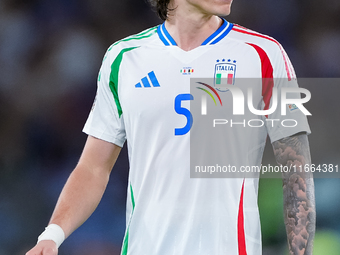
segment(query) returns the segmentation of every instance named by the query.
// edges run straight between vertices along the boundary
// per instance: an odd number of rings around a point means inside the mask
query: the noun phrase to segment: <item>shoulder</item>
[[[142,47],[149,44],[154,40],[155,40],[155,36],[157,35],[157,30],[158,26],[154,26],[156,27],[149,28],[137,34],[132,35],[115,42],[108,49],[104,58],[108,57],[109,56],[116,56],[121,52],[123,52]]]
[[[156,27],[149,28],[137,34],[132,35],[124,38],[112,44],[107,50],[104,56],[99,73],[99,77],[104,77],[108,78],[111,74],[112,70],[118,70],[124,57],[131,52],[138,49],[142,49],[148,45],[154,45],[157,40],[157,30],[158,26],[154,26]]]
[[[261,60],[268,59],[271,64],[274,68],[278,77],[288,77],[289,79],[296,78],[295,72],[293,67],[288,56],[283,47],[277,40],[272,37],[249,29],[236,24],[235,23],[228,37],[238,43],[243,44],[256,52],[260,56]]]
[[[280,51],[282,50],[282,46],[277,40],[272,37],[247,28],[236,24],[234,24],[232,29],[230,33],[230,38],[240,42],[241,43],[245,43],[249,45],[251,44],[263,48],[263,50],[275,51],[276,50]]]

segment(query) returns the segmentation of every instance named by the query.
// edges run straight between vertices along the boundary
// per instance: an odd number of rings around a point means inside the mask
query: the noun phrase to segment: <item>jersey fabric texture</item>
[[[126,218],[126,230],[121,253],[129,255],[184,255],[261,254],[261,237],[259,216],[257,202],[258,178],[222,178],[218,179],[190,178],[190,131],[177,135],[175,130],[186,125],[187,119],[178,109],[175,102],[179,94],[190,99],[190,77],[214,77],[217,61],[235,64],[238,69],[225,76],[231,80],[233,76],[243,78],[284,78],[293,86],[297,86],[293,68],[281,45],[273,39],[223,20],[222,26],[203,42],[201,46],[187,52],[179,48],[163,24],[117,42],[110,47],[105,55],[99,75],[96,99],[83,131],[89,135],[122,146],[127,141],[130,166]],[[261,163],[267,133],[272,142],[302,131],[310,132],[305,116],[301,113],[287,110],[287,119],[293,114],[299,116],[299,125],[289,129],[274,128],[267,124],[251,137],[246,135],[245,148],[238,152],[232,140],[229,144],[236,161],[246,159],[249,165]],[[264,109],[270,106],[273,87],[279,87],[281,82],[275,82],[270,86],[263,84],[258,87],[257,100],[262,102]],[[181,101],[180,110],[190,111],[188,101]],[[233,137],[229,133],[225,137]]]

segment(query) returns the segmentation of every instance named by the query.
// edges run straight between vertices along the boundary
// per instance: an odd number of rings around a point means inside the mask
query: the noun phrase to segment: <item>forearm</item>
[[[120,152],[121,148],[114,144],[89,136],[86,143],[81,157],[77,166],[71,174],[64,187],[61,193],[54,211],[51,218],[50,222],[61,226],[65,234],[66,238],[87,219],[93,212],[98,205],[106,188],[112,168]]]
[[[74,170],[67,181],[61,193],[49,224],[57,224],[63,228],[66,238],[87,219],[93,212],[98,205],[106,188],[109,178],[109,172],[97,171],[89,168],[83,164],[79,164]]]
[[[315,209],[314,186],[313,177],[311,172],[298,171],[294,172],[283,173],[284,217],[290,253],[291,255],[310,255],[313,251],[313,243],[315,232]],[[309,150],[308,137],[302,133],[294,136],[283,139],[273,143],[274,151],[277,161],[279,164],[288,166],[295,165],[300,168],[295,169],[304,169],[305,164],[311,165],[311,159]]]
[[[77,166],[73,171],[67,181],[59,197],[57,204],[50,220],[50,224],[56,224],[59,226],[51,225],[40,235],[38,244],[31,249],[26,255],[48,254],[55,255],[58,253],[58,247],[63,241],[67,237],[87,219],[93,212],[98,205],[106,188],[111,171],[121,149],[120,147],[112,143],[89,136],[86,143],[81,157]],[[60,231],[59,225],[62,229]]]

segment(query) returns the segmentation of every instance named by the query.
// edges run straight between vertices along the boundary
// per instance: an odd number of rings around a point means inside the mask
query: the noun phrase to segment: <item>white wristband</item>
[[[57,245],[58,249],[59,247],[65,239],[65,234],[63,230],[59,225],[55,224],[51,224],[46,227],[44,232],[38,237],[38,243],[41,241],[46,240],[50,240],[54,241]]]

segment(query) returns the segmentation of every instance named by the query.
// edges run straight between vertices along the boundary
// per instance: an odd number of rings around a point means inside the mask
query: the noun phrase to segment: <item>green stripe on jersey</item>
[[[123,245],[121,253],[121,255],[127,255],[128,247],[129,231],[130,224],[134,210],[135,206],[134,195],[133,196],[133,191],[131,183],[130,184],[130,193],[132,205],[132,210],[130,218],[126,232],[125,237],[124,235]]]
[[[114,98],[117,108],[119,116],[119,118],[122,114],[122,111],[118,95],[118,79],[120,64],[121,64],[124,53],[125,53],[134,49],[139,48],[137,47],[133,47],[129,48],[126,48],[120,51],[120,52],[115,59],[112,64],[111,67],[110,79],[109,84],[111,91],[113,94]]]
[[[109,52],[112,48],[112,47],[120,43],[121,42],[133,40],[138,40],[150,37],[151,36],[156,33],[157,29],[157,26],[156,26],[135,35],[133,35],[119,41],[118,41],[112,45],[111,46],[108,50]]]
[[[133,193],[132,185],[130,183],[130,190],[131,196],[132,206],[132,210],[134,210],[135,206],[134,194]]]

